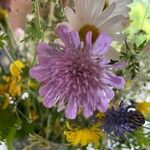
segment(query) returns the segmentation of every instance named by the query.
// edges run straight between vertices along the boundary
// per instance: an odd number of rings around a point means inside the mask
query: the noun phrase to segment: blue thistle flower
[[[102,127],[108,134],[112,132],[113,132],[117,135],[125,139],[126,139],[125,135],[124,135],[126,132],[131,133],[136,129],[142,126],[145,122],[144,116],[143,115],[140,111],[136,110],[133,104],[128,105],[128,104],[121,102],[117,110],[113,107],[109,108],[106,112],[103,125],[102,126]]]

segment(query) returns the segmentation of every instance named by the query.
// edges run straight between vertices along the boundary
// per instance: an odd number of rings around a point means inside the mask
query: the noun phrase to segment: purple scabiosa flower
[[[125,134],[125,132],[131,133],[136,129],[142,126],[145,122],[144,116],[143,115],[140,111],[136,110],[134,105],[132,103],[131,105],[121,102],[117,110],[113,107],[108,109],[106,112],[104,120],[104,125],[103,123],[102,127],[108,134],[112,132],[113,132],[117,135],[125,139],[126,139]]]
[[[67,118],[71,119],[75,119],[79,111],[82,110],[83,114],[86,118],[91,116],[96,109],[101,112],[105,112],[107,110],[110,100],[112,100],[114,96],[113,88],[120,89],[124,87],[125,82],[123,78],[117,76],[112,72],[112,68],[118,66],[115,64],[110,64],[109,61],[103,58],[103,54],[106,53],[111,42],[111,38],[104,33],[101,33],[93,45],[92,42],[92,32],[87,33],[86,40],[86,44],[83,44],[80,40],[78,32],[72,31],[70,32],[68,28],[64,25],[57,27],[56,31],[58,35],[64,44],[59,46],[58,44],[51,46],[45,43],[41,43],[38,45],[37,52],[39,64],[30,70],[30,76],[43,83],[43,84],[39,91],[40,96],[43,97],[43,103],[45,107],[50,108],[54,105],[58,107],[58,112],[65,108],[65,113]]]

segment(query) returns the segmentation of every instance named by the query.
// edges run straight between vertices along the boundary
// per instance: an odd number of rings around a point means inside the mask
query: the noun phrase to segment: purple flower
[[[106,112],[106,113],[103,126],[102,127],[108,134],[112,132],[113,132],[117,135],[125,139],[126,139],[125,134],[125,132],[131,133],[136,129],[142,126],[145,122],[144,116],[143,115],[140,111],[136,110],[133,104],[129,105],[125,103],[121,102],[118,109],[113,108],[115,107],[109,108]]]
[[[45,43],[41,43],[38,45],[37,52],[39,64],[30,70],[30,75],[37,80],[43,83],[43,84],[39,91],[41,97],[43,97],[43,103],[45,107],[50,108],[56,105],[59,111],[65,108],[65,113],[67,118],[71,119],[75,119],[79,111],[82,110],[85,117],[92,116],[93,112],[97,110],[101,112],[105,112],[107,110],[110,100],[112,100],[114,96],[113,88],[120,89],[124,87],[125,82],[123,78],[119,77],[112,73],[112,68],[118,65],[111,65],[109,60],[104,59],[102,55],[106,53],[111,42],[111,38],[104,33],[101,33],[94,44],[92,44],[92,32],[87,33],[86,38],[86,44],[80,41],[79,34],[74,31],[69,32],[68,28],[64,25],[58,26],[56,31],[61,40],[63,41],[64,45],[53,44],[55,45],[51,46]]]

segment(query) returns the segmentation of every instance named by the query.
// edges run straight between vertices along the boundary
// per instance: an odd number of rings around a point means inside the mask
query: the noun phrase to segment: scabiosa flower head
[[[104,120],[104,124],[102,126],[103,129],[108,133],[114,132],[117,135],[125,139],[126,138],[124,134],[126,133],[124,132],[129,132],[130,134],[134,130],[142,126],[145,122],[144,116],[143,115],[140,111],[136,110],[133,104],[129,105],[125,103],[121,102],[118,109],[113,108],[115,107],[109,108],[106,112],[105,118]]]
[[[113,88],[120,89],[124,87],[125,82],[123,78],[119,77],[112,73],[112,68],[117,66],[117,64],[109,65],[109,61],[104,59],[103,55],[107,50],[111,42],[111,38],[104,33],[99,36],[94,44],[92,44],[92,34],[93,33],[89,32],[86,37],[86,44],[80,41],[79,34],[74,31],[69,32],[69,29],[63,25],[58,27],[56,31],[61,40],[64,42],[64,45],[56,45],[50,46],[45,43],[40,43],[38,46],[38,58],[39,64],[31,69],[30,72],[31,77],[32,77],[41,82],[42,82],[42,86],[39,91],[40,94],[43,98],[43,102],[44,106],[50,108],[54,105],[58,107],[58,112],[64,108],[65,108],[65,113],[67,118],[72,119],[76,118],[76,116],[79,110],[82,110],[85,117],[91,116],[95,110],[102,112],[106,111],[108,107],[109,102],[114,96]]]

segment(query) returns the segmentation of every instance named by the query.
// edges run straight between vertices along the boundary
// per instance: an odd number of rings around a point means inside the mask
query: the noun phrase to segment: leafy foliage
[[[8,36],[3,33],[3,34],[0,35],[0,49],[2,49],[4,47],[5,43],[5,42],[8,38]]]
[[[144,48],[146,41],[146,39],[142,44],[141,43],[138,47],[135,42],[133,45],[133,46],[132,50],[125,39],[125,44],[126,50],[125,52],[121,52],[121,56],[120,58],[124,61],[128,63],[127,68],[126,68],[129,73],[131,74],[131,78],[133,79],[137,74],[139,71],[140,64],[139,61],[140,63],[139,56],[140,54]]]
[[[5,110],[0,109],[0,114],[2,114],[0,118],[0,139],[1,141],[5,140],[7,141],[8,149],[11,150],[12,142],[14,138],[17,128],[17,127],[20,123],[18,119],[15,115],[14,113],[7,109]]]
[[[42,38],[42,32],[40,28],[39,30],[39,28],[35,22],[33,22],[35,21],[31,22],[31,24],[29,24],[27,29],[26,34],[27,35],[24,40],[24,41],[33,40],[37,40]]]

